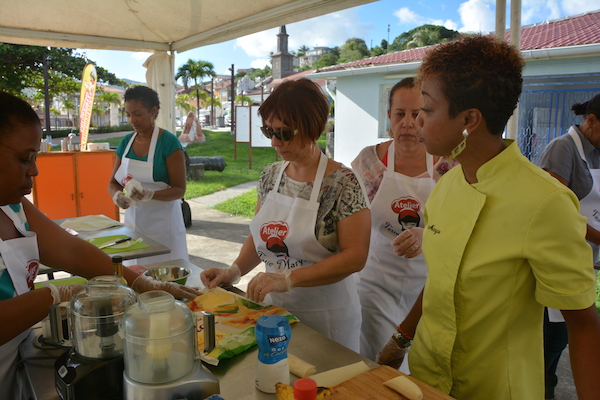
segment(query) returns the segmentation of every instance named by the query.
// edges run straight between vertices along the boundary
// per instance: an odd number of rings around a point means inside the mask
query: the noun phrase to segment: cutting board
[[[331,395],[326,398],[329,400],[378,400],[382,399],[391,400],[406,400],[406,398],[395,391],[383,385],[383,382],[405,374],[393,368],[383,365],[366,372],[333,387]],[[424,395],[423,400],[453,400],[455,399],[428,385],[409,376],[409,378],[420,387]]]

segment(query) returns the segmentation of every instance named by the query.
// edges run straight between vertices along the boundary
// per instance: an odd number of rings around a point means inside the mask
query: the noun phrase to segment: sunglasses
[[[283,141],[290,141],[298,132],[298,130],[290,131],[292,130],[282,129],[275,131],[269,130],[266,126],[262,126],[260,129],[266,138],[271,139],[274,135],[278,140]]]

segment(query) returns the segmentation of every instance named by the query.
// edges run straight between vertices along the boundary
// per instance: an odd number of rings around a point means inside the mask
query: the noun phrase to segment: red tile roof
[[[521,27],[521,50],[528,50],[560,47],[600,43],[600,10],[583,14]],[[325,72],[348,69],[369,67],[381,65],[414,62],[422,60],[424,56],[434,45],[387,54],[323,68],[315,72]],[[511,37],[508,30],[506,36],[507,40]]]
[[[302,71],[290,74],[280,79],[275,79],[271,81],[268,85],[270,88],[274,89],[286,80],[295,80],[299,79],[304,78],[308,75],[315,72],[315,70],[309,70],[305,71]],[[326,80],[322,79],[310,79],[321,87],[326,86]]]

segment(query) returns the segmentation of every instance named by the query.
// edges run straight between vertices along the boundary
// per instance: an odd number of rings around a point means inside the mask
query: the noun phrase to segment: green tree
[[[197,101],[197,108],[198,118],[200,108],[201,92],[206,93],[200,86],[204,77],[216,77],[213,64],[207,61],[203,61],[201,60],[197,61],[190,59],[179,68],[175,78],[177,80],[181,79],[186,90],[188,89],[188,85],[192,80],[194,84],[195,97]]]
[[[339,59],[339,63],[345,63],[362,59],[370,55],[370,53],[366,44],[364,40],[359,38],[349,38],[345,43],[340,50]]]
[[[298,56],[302,56],[306,55],[306,53],[310,50],[308,46],[304,45],[301,45],[298,49],[297,54]]]
[[[61,115],[61,111],[54,107],[51,107],[50,110],[50,114],[55,117],[55,127],[58,127],[58,116]]]
[[[121,98],[119,94],[115,92],[109,92],[103,91],[96,96],[95,97],[94,102],[99,104],[104,110],[103,114],[108,111],[110,111],[110,106],[113,104],[120,106],[121,104]],[[100,120],[99,125],[100,127]]]
[[[100,117],[105,114],[106,110],[101,106],[97,104],[94,104],[92,107],[92,115],[95,115],[96,117],[96,126],[101,126],[101,122]]]
[[[176,104],[176,107],[180,109],[185,116],[191,112],[195,112],[197,108],[193,106],[190,102],[192,100],[189,94],[183,93],[179,95],[178,95],[175,100]]]
[[[75,103],[72,101],[67,99],[63,101],[63,107],[67,112],[67,120],[70,121],[71,121],[71,111],[75,111],[76,109]],[[75,124],[72,125],[75,126]]]
[[[52,97],[68,93],[74,86],[78,91],[84,67],[89,63],[94,64],[98,75],[98,81],[113,85],[124,85],[124,81],[119,79],[115,75],[100,67],[83,54],[79,54],[73,49],[20,45],[4,43],[0,43],[0,90],[20,96],[24,88],[32,88],[42,92],[44,87],[43,70],[43,58],[52,57],[48,62],[49,74],[49,92]]]
[[[246,105],[250,105],[253,104],[253,101],[249,96],[245,95],[237,95],[235,101],[236,99],[236,104]]]
[[[339,58],[336,54],[332,53],[328,53],[323,55],[320,59],[313,63],[313,68],[317,69],[322,68],[333,65],[337,65]]]
[[[388,52],[402,51],[411,48],[427,46],[446,41],[453,38],[459,34],[459,32],[452,30],[450,30],[442,26],[432,25],[427,24],[415,28],[396,37],[392,43],[388,47]]]

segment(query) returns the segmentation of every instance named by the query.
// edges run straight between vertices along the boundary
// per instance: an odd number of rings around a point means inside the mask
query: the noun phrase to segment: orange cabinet
[[[35,205],[51,219],[57,219],[70,218],[78,216],[103,214],[119,221],[119,210],[114,204],[108,192],[108,186],[116,156],[115,151],[109,149],[105,151],[83,152],[76,151],[39,153],[37,160],[39,175],[33,179],[33,200]]]

